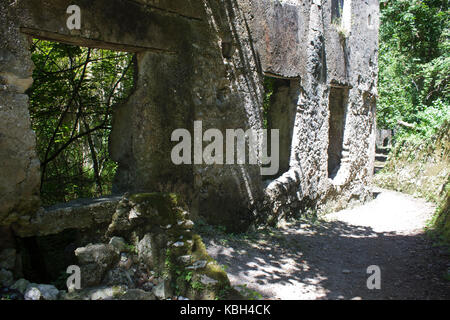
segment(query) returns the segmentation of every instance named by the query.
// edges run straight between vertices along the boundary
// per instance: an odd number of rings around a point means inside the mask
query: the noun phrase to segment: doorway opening
[[[343,156],[345,124],[346,120],[348,99],[348,88],[341,88],[331,87],[329,98],[329,129],[328,162],[328,178],[334,179],[340,168]]]
[[[264,125],[268,132],[269,151],[273,150],[270,145],[271,139],[271,129],[279,129],[279,168],[278,173],[270,178],[274,180],[289,170],[291,153],[292,139],[298,98],[300,91],[300,81],[297,79],[289,79],[270,77],[266,76],[264,79],[264,85],[265,93],[263,113]]]

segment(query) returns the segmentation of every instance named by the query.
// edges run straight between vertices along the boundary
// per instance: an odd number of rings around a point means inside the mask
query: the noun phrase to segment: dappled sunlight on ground
[[[258,291],[266,298],[271,299],[408,299],[450,298],[450,283],[442,278],[450,265],[450,257],[446,249],[433,247],[422,232],[426,222],[432,215],[434,207],[425,201],[395,192],[383,190],[375,200],[363,206],[331,214],[316,222],[300,221],[286,224],[278,230],[268,229],[243,236],[233,236],[217,233],[213,236],[203,235],[209,252],[220,264],[225,265],[233,285],[246,284],[248,288]],[[381,269],[381,290],[369,290],[366,284],[368,276],[366,268],[372,265],[378,265]]]
[[[380,189],[376,199],[362,206],[330,214],[325,217],[327,221],[337,220],[349,223],[356,226],[366,226],[371,228],[376,232],[389,232],[410,234],[413,232],[422,232],[423,228],[432,216],[435,209],[435,205],[424,200],[408,195],[397,192],[384,190]]]

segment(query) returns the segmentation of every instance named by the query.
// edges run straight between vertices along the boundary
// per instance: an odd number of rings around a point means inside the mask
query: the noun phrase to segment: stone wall
[[[35,135],[30,128],[30,118],[28,110],[28,97],[23,93],[32,83],[32,74],[33,66],[28,49],[29,44],[26,36],[19,31],[16,12],[9,1],[1,1],[0,6],[0,30],[2,35],[0,39],[0,177],[0,223],[6,225],[16,220],[22,215],[38,209],[39,201],[40,168],[35,149]]]
[[[170,159],[171,151],[175,143],[170,141],[172,132],[179,128],[187,129],[194,137],[194,121],[202,121],[203,132],[213,127],[220,130],[235,129],[262,128],[262,107],[263,91],[261,74],[257,71],[257,63],[242,12],[233,1],[205,1],[200,20],[185,20],[180,30],[181,38],[175,55],[146,53],[138,55],[139,70],[136,90],[127,103],[118,110],[115,117],[111,139],[111,155],[120,165],[115,187],[118,192],[129,191],[136,192],[156,190],[182,193],[186,197],[194,216],[202,216],[212,223],[218,223],[244,229],[255,219],[255,207],[257,200],[262,198],[262,181],[259,175],[259,166],[252,165],[234,166],[196,164],[175,166]]]
[[[30,127],[26,89],[31,85],[32,65],[28,48],[30,36],[79,45],[137,52],[136,87],[124,105],[116,106],[110,144],[110,155],[119,165],[114,187],[115,193],[164,191],[181,193],[195,218],[201,216],[211,223],[224,225],[235,231],[244,230],[260,218],[272,217],[276,220],[284,215],[300,213],[308,208],[324,210],[343,207],[353,200],[364,200],[370,197],[369,185],[372,177],[375,146],[375,110],[377,90],[378,0],[357,1],[346,0],[341,19],[332,19],[333,0],[272,1],[268,0],[180,0],[176,1],[150,0],[79,1],[57,0],[5,0],[0,3],[0,114],[0,204],[0,224],[6,226],[13,224],[24,228],[39,208],[40,169],[35,149],[35,136]],[[172,147],[171,134],[174,129],[185,128],[194,133],[194,121],[202,121],[203,129],[261,129],[263,125],[262,106],[264,93],[263,76],[278,78],[280,82],[289,83],[289,89],[280,89],[274,97],[270,125],[282,129],[281,147],[282,165],[277,179],[270,181],[260,175],[260,165],[174,165],[170,158]],[[334,90],[344,90],[346,94],[343,124],[342,142],[339,168],[332,176],[329,172],[330,126],[335,120],[330,110],[330,97]],[[82,29],[70,31],[66,26],[66,7],[75,3],[82,8]]]
[[[269,1],[253,2],[259,8],[252,11],[266,13],[255,17],[253,24],[255,29],[266,20],[272,18],[278,21],[281,12],[296,10],[297,14],[290,14],[290,19],[278,22],[287,24],[278,35],[265,31],[260,34],[256,47],[267,56],[261,58],[264,70],[270,75],[280,77],[299,77],[300,87],[292,141],[290,168],[285,174],[270,183],[266,190],[266,202],[272,208],[270,213],[278,217],[297,213],[308,208],[323,211],[342,208],[354,200],[365,200],[371,197],[369,186],[372,178],[375,143],[375,110],[377,93],[378,7],[378,1],[353,1],[345,0],[344,9],[351,18],[332,20],[332,7],[335,1],[303,1],[301,6],[293,1],[273,2]],[[299,52],[283,56],[284,60],[294,55],[301,58],[290,64],[287,71],[273,62],[279,57],[275,53],[281,50],[298,50]],[[336,114],[345,118],[336,120],[331,112],[334,101],[333,93],[340,90],[345,91],[345,103],[340,102],[342,110]],[[328,159],[333,158],[328,152],[333,150],[338,150],[337,155],[340,159],[339,171],[333,173],[329,172]],[[336,121],[345,121],[341,124],[345,129],[342,133],[343,137],[335,137],[333,130]],[[299,31],[297,40],[284,43],[288,37],[284,37],[284,33],[290,33],[294,30]],[[337,148],[331,146],[336,143],[343,144]],[[281,64],[286,62],[278,58]]]

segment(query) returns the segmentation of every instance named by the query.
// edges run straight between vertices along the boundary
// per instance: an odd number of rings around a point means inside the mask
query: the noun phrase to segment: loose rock
[[[13,273],[10,271],[3,269],[1,269],[0,272],[0,286],[10,287],[14,282],[13,277]]]
[[[21,293],[24,294],[26,290],[30,283],[28,280],[22,278],[22,279],[17,280],[11,287],[11,289],[13,289],[17,290]]]
[[[39,284],[29,284],[25,292],[25,300],[57,300],[59,295],[59,290],[55,287],[53,285]]]
[[[15,266],[16,258],[16,250],[11,248],[12,249],[4,249],[0,254],[0,268],[6,269],[9,270],[13,270]]]

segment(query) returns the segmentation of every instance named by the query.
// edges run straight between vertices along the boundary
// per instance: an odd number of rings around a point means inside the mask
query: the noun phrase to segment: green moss
[[[226,299],[232,297],[230,296],[238,297],[240,293],[238,293],[231,288],[231,285],[226,272],[217,262],[208,255],[206,248],[200,236],[196,234],[193,238],[194,242],[194,249],[192,255],[196,260],[203,260],[208,261],[207,266],[203,269],[197,270],[198,276],[204,275],[219,282],[214,285],[209,287],[208,290],[210,290],[210,296],[214,295],[214,299]]]
[[[114,286],[112,287],[112,291],[113,297],[115,297],[116,298],[121,296],[125,293],[125,289],[121,286]]]
[[[214,261],[209,263],[203,272],[205,275],[215,280],[219,281],[220,286],[225,286],[230,284],[227,274],[223,268]]]
[[[143,193],[131,195],[129,199],[130,201],[140,213],[152,218],[152,223],[164,226],[176,223],[179,216],[178,212],[175,208],[177,204],[176,201],[176,196],[172,194],[156,193]]]
[[[436,216],[436,220],[434,225],[438,234],[441,239],[445,244],[450,245],[450,186],[448,186],[446,192],[445,198],[442,202],[437,211]]]
[[[176,260],[181,254],[177,251],[181,248],[172,248],[167,250],[166,255],[166,276],[171,279],[172,286],[176,294],[188,296],[193,299],[216,299],[228,297],[230,292],[233,292],[227,275],[224,269],[212,258],[208,254],[205,246],[200,236],[195,234],[191,237],[193,244],[189,253],[192,258],[192,263],[199,261],[207,261],[207,267],[195,270],[187,269]],[[203,275],[217,281],[217,283],[209,285],[203,284],[200,280]]]
[[[202,260],[213,261],[213,260],[208,254],[205,246],[200,236],[196,234],[192,236],[193,243],[194,241],[192,255],[194,258],[194,260]]]
[[[255,290],[248,288],[246,284],[242,284],[244,285],[239,285],[241,294],[242,294],[245,299],[250,300],[258,300],[262,299],[262,294]]]
[[[152,237],[152,244],[158,244],[151,249],[157,251],[154,255],[155,271],[170,282],[175,293],[181,295],[196,299],[214,299],[227,297],[229,292],[233,292],[227,275],[223,268],[213,259],[208,254],[205,246],[200,236],[187,229],[184,224],[186,218],[183,209],[178,206],[177,195],[169,193],[142,193],[130,195],[124,202],[126,208],[121,215],[117,217],[119,221],[123,214],[126,218],[131,210],[137,211],[137,217],[130,227],[133,231],[131,233],[131,242],[137,244],[139,240],[144,234],[156,232],[156,236]],[[194,270],[189,269],[179,260],[179,256],[190,255],[192,264],[199,261],[207,261],[206,267]],[[204,275],[218,282],[205,285],[201,280]],[[180,241],[184,242],[182,246],[167,246],[168,242],[173,244]]]

